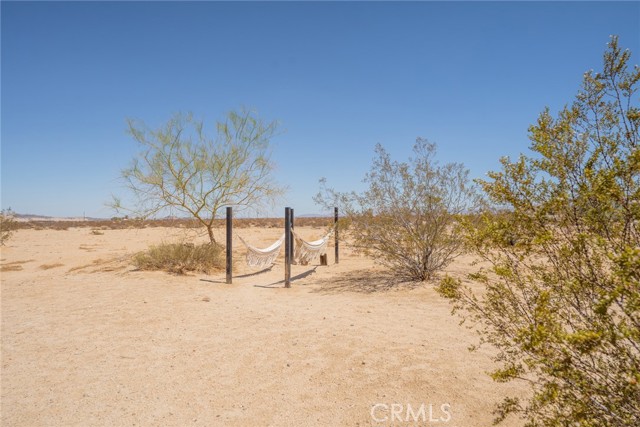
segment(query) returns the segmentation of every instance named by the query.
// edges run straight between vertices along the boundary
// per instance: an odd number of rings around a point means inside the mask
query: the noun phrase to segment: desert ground
[[[332,240],[326,265],[293,265],[291,289],[284,289],[282,256],[268,271],[252,271],[243,263],[244,247],[234,238],[234,284],[225,284],[225,273],[179,275],[135,270],[129,261],[132,254],[158,242],[205,241],[203,233],[194,229],[158,227],[96,230],[86,226],[66,229],[19,229],[1,250],[1,426],[359,426],[408,425],[456,427],[491,426],[493,406],[505,396],[526,394],[524,385],[494,383],[486,373],[493,368],[491,347],[470,353],[468,347],[477,342],[477,335],[451,316],[449,303],[438,296],[430,283],[390,287],[384,271],[370,259],[353,253],[347,242],[341,242],[339,265],[334,262]],[[253,245],[264,248],[281,236],[282,228],[253,226],[235,231]],[[447,268],[447,273],[463,277],[471,269],[472,258],[463,255]],[[321,226],[296,227],[296,232],[308,240],[320,239],[324,230]],[[509,417],[503,426],[521,426],[523,421]],[[218,230],[219,241],[224,241],[224,230]]]

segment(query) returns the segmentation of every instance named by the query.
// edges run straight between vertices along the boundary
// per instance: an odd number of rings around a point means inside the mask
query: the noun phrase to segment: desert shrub
[[[364,181],[369,187],[362,193],[341,193],[324,186],[314,200],[326,209],[337,206],[344,217],[341,221],[352,238],[354,247],[365,254],[375,257],[377,261],[391,269],[397,278],[402,280],[421,281],[431,279],[435,273],[444,268],[461,252],[463,242],[457,231],[459,216],[474,211],[478,203],[477,195],[468,178],[468,171],[461,163],[438,164],[435,159],[436,145],[418,137],[414,147],[414,157],[407,162],[393,161],[381,145],[376,146],[376,157]]]
[[[439,288],[442,294],[452,299],[465,318],[475,320],[483,340],[498,348],[496,360],[502,366],[491,374],[496,381],[525,380],[532,386],[532,397],[525,402],[508,396],[497,410],[498,421],[513,411],[528,420],[527,426],[640,426],[640,202],[640,113],[637,94],[640,68],[628,69],[630,53],[620,49],[614,36],[604,56],[604,69],[601,73],[586,72],[581,90],[572,104],[564,108],[555,120],[547,109],[530,128],[532,156],[523,155],[515,162],[503,158],[501,171],[489,173],[490,180],[479,182],[492,202],[503,209],[500,213],[488,213],[476,224],[468,228],[470,245],[491,267],[473,274],[471,278],[484,284],[486,291],[479,295],[458,280],[445,278]]]
[[[207,274],[213,271],[220,270],[225,268],[225,255],[223,246],[216,244],[208,243],[197,245],[186,243],[164,243],[159,245],[153,246],[146,251],[138,253],[133,257],[133,264],[138,268],[142,270],[160,270],[178,274],[184,274],[187,272],[199,272]]]
[[[15,220],[13,211],[9,208],[10,209],[3,209],[0,213],[0,245],[4,245],[6,241],[10,238],[17,227],[17,221]]]

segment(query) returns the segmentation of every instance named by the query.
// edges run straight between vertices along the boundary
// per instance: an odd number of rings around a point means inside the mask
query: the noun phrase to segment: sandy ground
[[[225,285],[225,273],[179,276],[156,272],[137,272],[127,261],[130,254],[162,241],[204,239],[184,229],[155,228],[132,230],[106,230],[94,235],[89,227],[65,230],[19,230],[1,251],[1,418],[2,426],[359,426],[407,425],[464,427],[491,426],[493,405],[507,394],[523,394],[523,385],[494,383],[485,373],[492,368],[490,347],[471,354],[466,348],[478,340],[450,314],[450,307],[429,286],[387,290],[380,270],[368,259],[353,254],[342,244],[339,264],[334,263],[333,250],[329,251],[329,266],[292,266],[292,289],[284,289],[282,261],[263,273],[250,270],[242,263],[243,248],[237,239],[234,284]],[[237,229],[248,242],[264,248],[278,238],[282,230],[265,228]],[[470,270],[468,258],[460,258],[447,271],[460,275]],[[322,229],[303,228],[296,231],[310,241],[321,237]],[[521,420],[508,418],[504,426],[520,426]]]

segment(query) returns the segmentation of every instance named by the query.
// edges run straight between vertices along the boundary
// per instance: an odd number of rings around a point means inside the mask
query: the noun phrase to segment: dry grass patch
[[[46,264],[40,265],[40,267],[39,268],[43,270],[47,270],[55,268],[64,266],[64,264],[60,263],[54,263],[52,264]]]
[[[212,272],[221,270],[225,268],[225,262],[224,248],[220,245],[207,243],[199,245],[195,245],[190,243],[164,243],[159,245],[153,246],[146,251],[134,255],[133,259],[133,263],[139,270],[159,270],[177,274],[184,274],[187,272],[199,272],[207,274]]]
[[[33,259],[28,259],[30,260],[24,260],[11,262],[0,265],[0,271],[3,272],[15,271],[19,271],[23,270],[23,269],[22,265],[34,261]]]
[[[84,272],[94,273],[107,272],[121,271],[126,269],[128,265],[128,257],[116,257],[118,258],[102,259],[100,258],[93,261],[89,264],[73,267],[68,270],[69,273],[77,272],[85,270]]]

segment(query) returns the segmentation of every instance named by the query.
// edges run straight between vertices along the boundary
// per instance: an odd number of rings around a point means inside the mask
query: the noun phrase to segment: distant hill
[[[333,217],[333,214],[327,214],[329,213],[324,214],[316,213],[312,213],[308,214],[296,215],[297,218],[328,218]]]
[[[42,215],[26,214],[22,214],[16,213],[15,212],[14,217],[18,219],[35,220],[40,220],[40,219],[44,220],[48,220],[53,218],[51,217]]]
[[[43,215],[33,214],[25,214],[15,213],[14,216],[18,221],[101,221],[105,218],[80,217],[55,217]]]
[[[22,222],[33,221],[72,221],[76,222],[83,221],[108,221],[110,218],[79,217],[57,217],[35,214],[28,214],[14,213],[15,219]],[[311,219],[316,218],[333,218],[333,213],[309,213],[307,214],[295,215],[296,218],[307,218]],[[162,221],[188,221],[193,219],[186,217],[186,218],[170,215],[165,217],[156,219]],[[254,218],[239,216],[238,219],[257,219]],[[224,219],[223,215],[218,219]],[[276,216],[275,218],[280,218]]]

